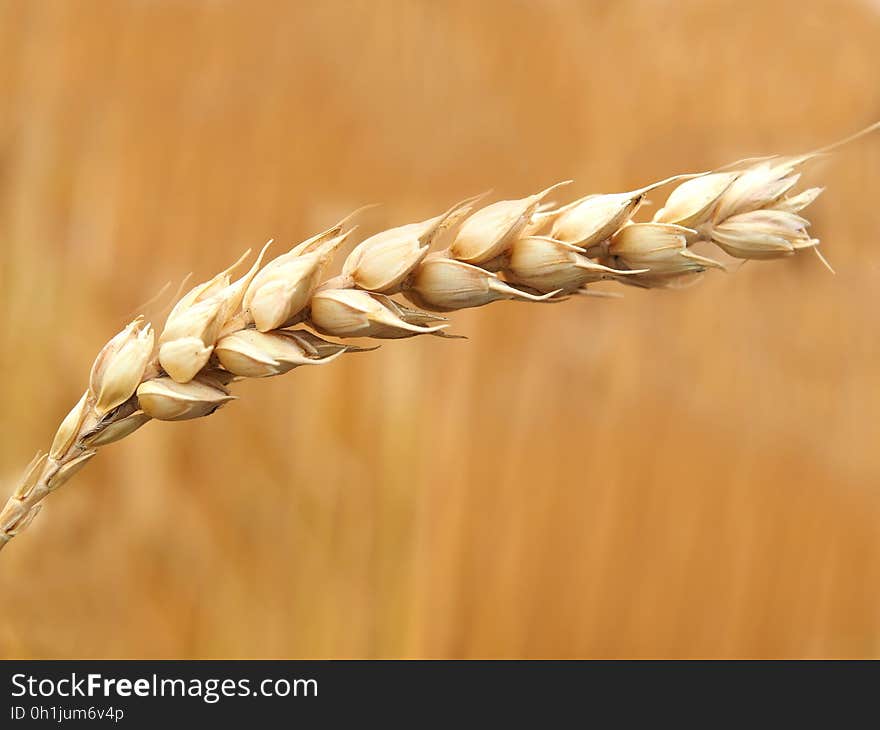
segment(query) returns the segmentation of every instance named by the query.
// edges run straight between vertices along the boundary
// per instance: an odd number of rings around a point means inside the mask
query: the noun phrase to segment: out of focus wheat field
[[[552,307],[505,303],[455,314],[452,331],[470,339],[413,338],[279,378],[237,385],[239,400],[204,421],[153,424],[105,451],[48,502],[33,526],[0,555],[0,657],[879,657],[880,646],[880,134],[809,167],[805,180],[828,188],[809,213],[836,277],[810,255],[713,274],[686,291],[626,291],[622,300],[581,299]],[[571,176],[573,195],[628,190],[671,174],[704,170],[750,155],[810,150],[880,119],[880,4],[864,1],[542,0],[311,2],[1,0],[0,28],[0,477],[9,485],[83,391],[96,352],[165,282],[206,278],[269,238],[291,246],[365,203],[383,203],[361,217],[363,234],[434,216],[456,201],[492,187],[497,197],[519,197]]]

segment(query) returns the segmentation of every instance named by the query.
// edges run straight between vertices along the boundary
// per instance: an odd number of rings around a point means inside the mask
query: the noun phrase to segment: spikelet
[[[724,269],[723,265],[712,259],[701,256],[688,249],[688,236],[692,231],[677,225],[658,223],[636,223],[625,226],[612,237],[608,250],[608,258],[616,268],[622,267],[633,270],[648,269],[648,273],[622,279],[625,283],[642,284],[688,274],[700,273],[708,268]]]
[[[381,298],[366,291],[347,289],[328,289],[317,292],[311,300],[310,322],[322,333],[340,337],[372,337],[382,339],[396,339],[437,332],[445,328],[445,324],[429,326],[410,323]]]
[[[450,257],[470,264],[486,264],[502,255],[509,246],[513,239],[521,234],[545,197],[561,186],[568,185],[572,181],[565,181],[553,185],[538,193],[519,200],[506,200],[493,203],[475,212],[463,222],[454,239],[449,252]]]
[[[509,259],[504,271],[505,280],[525,286],[540,292],[568,294],[576,292],[586,284],[619,276],[632,275],[637,272],[617,270],[597,263],[586,257],[582,248],[543,236],[530,236],[516,240],[509,251]]]
[[[196,286],[172,309],[160,338],[159,362],[169,376],[179,383],[187,383],[208,363],[213,347],[223,328],[239,308],[247,289],[258,270],[270,242],[266,244],[250,270],[236,282],[230,283],[230,273],[249,255],[248,251],[234,264],[207,282]]]
[[[267,264],[253,279],[245,293],[242,304],[259,331],[266,332],[294,324],[298,321],[297,316],[305,307],[320,282],[325,269],[332,259],[333,255],[353,231],[341,232],[343,221],[335,226],[303,242]]]
[[[613,194],[589,195],[564,206],[556,212],[551,231],[551,238],[587,249],[602,243],[631,219],[644,200],[647,193],[674,180],[691,177],[693,175],[677,175],[629,192]]]
[[[735,178],[720,197],[712,217],[714,223],[720,222],[740,213],[752,211],[765,207],[780,199],[797,184],[801,174],[793,173],[793,165],[786,162],[779,163],[774,160],[759,163],[746,169]]]
[[[215,350],[222,366],[230,372],[240,377],[259,378],[283,374],[298,366],[321,364],[331,362],[348,350],[347,346],[325,341],[306,332],[282,331],[271,333],[263,333],[256,330],[242,330],[219,340]]]
[[[425,221],[397,227],[376,234],[361,242],[347,258],[341,275],[352,281],[356,287],[379,293],[392,294],[400,290],[401,285],[425,257],[430,247],[438,235],[468,213],[477,196],[458,202],[443,214]]]
[[[97,357],[93,364],[90,376],[90,392],[95,401],[94,411],[100,416],[119,405],[131,396],[141,379],[153,350],[154,342],[154,335],[149,323],[142,327],[142,318],[137,318],[106,344]]]
[[[768,259],[791,255],[798,250],[817,246],[819,241],[810,237],[807,232],[808,221],[794,213],[782,210],[757,210],[735,215],[712,227],[710,240],[732,256],[745,259]]]
[[[418,306],[435,311],[448,311],[466,308],[479,307],[497,300],[543,301],[559,293],[558,290],[539,296],[519,290],[502,281],[497,275],[476,266],[442,256],[432,256],[425,261],[416,274],[410,287],[403,294]]]
[[[137,393],[139,406],[145,414],[158,420],[176,421],[203,417],[209,415],[228,402],[235,399],[227,391],[208,379],[198,378],[182,384],[168,377],[163,376],[143,382],[138,388]]]
[[[663,207],[656,212],[653,218],[655,222],[676,224],[688,228],[695,228],[709,219],[720,198],[738,176],[736,172],[718,172],[699,177],[683,182],[672,191]]]

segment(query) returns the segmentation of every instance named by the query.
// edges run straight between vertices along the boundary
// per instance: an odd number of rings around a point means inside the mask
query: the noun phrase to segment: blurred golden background
[[[811,255],[709,276],[697,287],[674,292],[626,290],[623,301],[581,300],[545,307],[506,303],[455,314],[453,330],[468,341],[416,338],[275,379],[238,385],[240,400],[205,421],[151,425],[103,453],[58,495],[0,558],[0,655],[7,657],[875,657],[880,655],[880,346],[878,333],[880,136],[874,135],[809,168],[809,181],[829,188],[808,213],[838,274],[832,278]],[[58,422],[83,391],[93,357],[143,301],[190,271],[201,281],[268,237],[293,245],[364,203],[384,203],[362,217],[364,233],[433,216],[467,195],[493,187],[499,197],[521,197],[560,179],[577,178],[570,196],[632,189],[670,174],[706,169],[750,155],[799,152],[831,141],[880,118],[880,5],[865,1],[727,0],[248,2],[2,0],[0,9],[0,472],[7,483],[51,437]]]

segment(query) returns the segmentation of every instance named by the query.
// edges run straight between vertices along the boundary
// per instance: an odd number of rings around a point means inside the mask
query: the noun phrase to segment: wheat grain
[[[630,192],[587,196],[561,206],[546,205],[545,200],[569,180],[522,199],[495,202],[477,209],[480,196],[459,202],[437,217],[378,233],[359,243],[345,261],[341,274],[321,284],[321,279],[334,254],[353,232],[349,217],[262,266],[268,243],[245,275],[233,282],[230,274],[245,258],[183,295],[170,312],[156,344],[152,327],[139,316],[106,344],[94,361],[87,390],[60,425],[47,454],[36,454],[0,514],[0,548],[32,522],[46,496],[63,485],[104,446],[126,437],[151,420],[184,420],[207,416],[233,399],[228,386],[237,378],[270,377],[304,365],[328,364],[348,351],[367,349],[326,341],[301,326],[330,336],[392,339],[422,335],[447,336],[445,318],[425,311],[444,312],[480,306],[502,299],[535,302],[557,301],[572,294],[595,293],[590,287],[603,280],[649,288],[676,286],[722,263],[692,251],[694,243],[710,242],[737,259],[766,259],[790,256],[808,248],[818,252],[819,240],[808,235],[809,222],[798,214],[823,192],[816,187],[788,196],[800,179],[799,169],[806,161],[880,127],[880,122],[839,143],[804,155],[746,160],[707,174],[675,176]],[[678,183],[649,223],[633,220],[648,193],[670,183]],[[453,239],[444,250],[429,254],[430,248],[445,231]],[[413,309],[390,297],[398,293],[422,309]]]

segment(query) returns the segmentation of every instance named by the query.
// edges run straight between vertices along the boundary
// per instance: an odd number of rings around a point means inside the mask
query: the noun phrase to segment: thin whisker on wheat
[[[126,319],[131,319],[139,314],[147,311],[162,298],[171,286],[171,281],[167,281],[158,291],[155,295],[132,310],[126,315]],[[176,299],[179,294],[179,292],[174,298]]]

